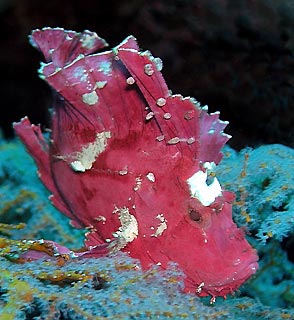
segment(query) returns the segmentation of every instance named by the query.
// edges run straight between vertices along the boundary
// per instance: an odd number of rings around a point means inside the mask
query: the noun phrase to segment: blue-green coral
[[[243,287],[243,292],[259,299],[266,304],[283,307],[294,307],[294,274],[293,261],[290,261],[283,245],[286,239],[294,239],[294,150],[285,146],[276,144],[261,146],[255,149],[249,148],[243,149],[239,153],[229,147],[224,147],[224,158],[217,170],[217,174],[223,186],[228,189],[235,192],[237,197],[233,209],[233,216],[238,225],[244,227],[248,234],[248,238],[257,249],[260,257],[259,270],[255,278]]]
[[[43,238],[56,241],[71,248],[78,248],[82,246],[83,232],[74,229],[68,224],[68,219],[53,208],[48,200],[48,193],[39,181],[36,172],[36,167],[21,145],[15,141],[8,142],[1,141],[0,146],[0,224],[0,295],[0,319],[180,319],[266,319],[294,319],[294,309],[273,308],[262,305],[258,300],[268,302],[270,294],[275,306],[293,306],[293,269],[278,241],[262,246],[266,241],[267,237],[280,239],[275,232],[265,237],[260,230],[262,236],[251,235],[251,240],[255,242],[259,239],[259,251],[261,255],[261,266],[259,272],[241,291],[242,297],[231,297],[224,301],[219,298],[214,306],[207,306],[206,300],[181,292],[183,274],[173,264],[166,272],[155,268],[143,273],[138,262],[121,253],[114,256],[96,259],[72,260],[63,264],[52,261],[38,261],[22,264],[15,264],[13,258],[26,249],[29,244],[15,239],[39,239]],[[252,231],[261,229],[270,212],[268,202],[260,200],[262,187],[270,199],[277,197],[281,203],[291,198],[291,175],[277,167],[281,160],[276,160],[276,165],[272,165],[272,159],[258,158],[254,167],[249,163],[253,151],[247,150],[237,154],[234,150],[226,149],[226,156],[220,168],[218,175],[228,188],[237,192],[238,196],[235,214],[235,218],[239,225],[245,225]],[[275,183],[278,185],[288,182],[287,196],[278,194],[267,186]],[[291,223],[287,220],[282,237],[291,234]],[[267,168],[267,171],[258,171],[256,167]],[[245,296],[256,297],[257,301]],[[280,187],[277,193],[286,188]],[[249,158],[243,156],[249,152]],[[14,227],[5,225],[13,223]],[[283,162],[290,167],[291,163]],[[264,208],[269,211],[263,213]],[[255,211],[255,207],[261,208]]]
[[[139,263],[121,252],[114,256],[110,257],[72,261],[61,267],[54,262],[37,261],[23,265],[15,264],[0,258],[1,271],[0,278],[0,319],[77,319],[81,320],[86,319],[214,319],[257,319],[261,317],[265,319],[293,319],[294,315],[290,310],[278,309],[274,310],[248,298],[232,298],[226,301],[220,300],[213,306],[202,304],[201,299],[193,295],[181,293],[182,282],[178,279],[184,275],[173,265],[166,271],[159,270],[157,266],[146,272],[138,271]]]
[[[239,226],[245,226],[251,232],[255,234],[257,239],[264,243],[270,238],[280,240],[294,233],[294,150],[285,146],[276,144],[274,145],[265,145],[255,149],[247,148],[239,152],[239,153],[229,147],[224,147],[224,159],[218,167],[217,172],[219,178],[223,186],[237,194],[237,198],[234,208],[234,218]]]
[[[6,142],[0,138],[0,222],[5,223],[24,223],[27,225],[22,230],[10,231],[10,234],[13,239],[37,239],[44,238],[48,240],[54,240],[64,245],[78,248],[82,246],[83,242],[83,232],[70,226],[68,219],[54,208],[48,199],[49,193],[40,182],[37,173],[36,167],[32,159],[26,152],[23,146],[17,141]]]

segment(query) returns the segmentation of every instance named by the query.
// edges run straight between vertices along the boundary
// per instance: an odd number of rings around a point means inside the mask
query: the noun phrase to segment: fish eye
[[[196,222],[199,223],[203,222],[202,221],[202,217],[200,213],[194,209],[190,208],[188,212],[191,219]]]

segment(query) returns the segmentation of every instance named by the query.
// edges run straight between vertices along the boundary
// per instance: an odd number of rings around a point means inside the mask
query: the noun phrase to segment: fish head
[[[137,226],[136,236],[122,250],[128,252],[132,257],[140,259],[142,265],[145,269],[156,263],[163,268],[167,268],[170,262],[175,262],[186,275],[185,284],[185,291],[195,293],[201,296],[225,296],[233,292],[257,270],[257,255],[246,240],[244,231],[236,226],[232,218],[232,205],[234,198],[234,194],[214,186],[217,182],[213,182],[208,186],[202,186],[196,196],[190,181],[177,174],[186,171],[184,170],[171,170],[170,169],[150,172],[146,170],[141,176],[140,188],[134,194],[134,205],[129,208],[129,212],[133,215]],[[189,161],[181,159],[179,165],[186,167]],[[207,182],[194,181],[198,186]],[[200,168],[198,172],[205,173]],[[129,231],[135,230],[130,227]],[[111,244],[115,245],[117,240]]]

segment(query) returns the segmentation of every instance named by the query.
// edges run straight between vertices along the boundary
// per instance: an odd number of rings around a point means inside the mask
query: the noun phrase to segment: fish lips
[[[236,289],[237,289],[258,270],[258,257],[256,254],[253,258],[252,262],[248,263],[242,268],[237,271],[233,272],[233,275],[228,276],[224,273],[223,278],[218,274],[213,275],[209,273],[201,276],[202,281],[200,283],[199,281],[195,282],[194,277],[186,274],[185,287],[184,292],[195,293],[199,296],[208,296],[208,295],[212,297],[221,296],[225,297],[230,294],[233,294]]]

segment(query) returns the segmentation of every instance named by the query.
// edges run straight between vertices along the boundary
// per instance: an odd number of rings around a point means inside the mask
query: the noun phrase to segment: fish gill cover
[[[93,32],[87,31],[78,33],[57,28],[46,28],[33,31],[30,38],[31,44],[42,52],[46,61],[39,70],[40,75],[53,89],[55,97],[53,107],[50,143],[45,140],[39,126],[32,125],[27,117],[14,124],[16,132],[37,164],[40,179],[52,194],[50,198],[55,207],[68,216],[75,227],[88,229],[85,242],[86,250],[82,252],[73,252],[57,244],[45,241],[48,247],[53,246],[56,254],[88,257],[114,253],[121,250],[140,260],[144,270],[156,264],[165,269],[172,260],[185,272],[185,291],[195,293],[200,296],[225,296],[233,292],[256,271],[258,257],[245,238],[243,230],[238,228],[232,219],[232,205],[234,194],[223,189],[218,182],[214,169],[222,158],[221,149],[230,137],[223,131],[228,122],[219,120],[219,113],[210,114],[194,99],[171,94],[161,73],[162,63],[159,58],[154,58],[149,51],[141,52],[134,37],[130,36],[119,45],[111,50],[100,51],[108,44]],[[36,254],[36,250],[29,250],[22,258],[34,259],[47,254],[51,250]]]

